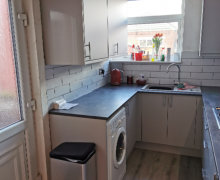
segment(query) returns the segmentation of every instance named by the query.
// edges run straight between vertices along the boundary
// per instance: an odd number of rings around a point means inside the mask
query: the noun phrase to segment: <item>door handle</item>
[[[86,55],[86,50],[85,53],[85,58],[87,58],[91,59],[91,43],[90,42],[86,45],[84,46],[87,47],[88,47],[89,51],[89,55]]]

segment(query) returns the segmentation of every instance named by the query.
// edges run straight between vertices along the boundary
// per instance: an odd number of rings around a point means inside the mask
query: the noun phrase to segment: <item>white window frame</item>
[[[147,24],[165,23],[177,22],[178,24],[178,38],[177,43],[178,49],[177,53],[179,54],[179,58],[178,61],[181,61],[182,46],[183,44],[183,38],[184,24],[185,0],[182,0],[182,14],[166,15],[156,16],[152,16],[134,17],[128,17],[127,25]]]

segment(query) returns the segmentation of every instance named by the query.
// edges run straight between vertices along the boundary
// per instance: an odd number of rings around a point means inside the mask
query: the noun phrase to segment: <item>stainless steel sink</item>
[[[166,85],[155,85],[151,84],[153,85],[146,85],[141,89],[144,90],[150,89],[153,90],[166,90],[164,91],[170,90],[174,90],[174,86]]]

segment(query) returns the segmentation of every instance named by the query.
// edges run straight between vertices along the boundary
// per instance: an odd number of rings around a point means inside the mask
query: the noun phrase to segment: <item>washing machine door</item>
[[[126,133],[125,128],[121,127],[122,128],[119,128],[117,132],[114,140],[113,155],[113,160],[115,168],[120,168],[118,167],[122,164],[126,157]]]

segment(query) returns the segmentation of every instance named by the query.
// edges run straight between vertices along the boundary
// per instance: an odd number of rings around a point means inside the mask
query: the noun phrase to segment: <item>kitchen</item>
[[[167,6],[165,2],[162,9],[158,4],[157,9],[146,15],[140,14],[144,11],[137,12],[129,10],[128,17],[124,15],[124,4],[129,4],[133,10],[140,1],[110,0],[106,1],[96,0],[86,2],[69,0],[62,4],[58,1],[40,1],[36,0],[28,1],[23,0],[21,4],[12,2],[12,9],[18,6],[18,30],[23,23],[23,31],[17,31],[26,37],[27,54],[26,58],[28,63],[21,64],[22,83],[32,82],[20,90],[26,106],[22,106],[28,116],[23,116],[29,121],[21,131],[15,127],[16,131],[8,126],[1,129],[2,138],[0,144],[3,153],[1,155],[3,164],[1,173],[5,179],[13,179],[10,173],[2,170],[9,169],[4,159],[6,146],[19,139],[19,160],[26,151],[27,161],[21,171],[20,179],[50,179],[54,172],[53,157],[49,157],[50,151],[63,142],[91,142],[96,144],[96,169],[97,179],[134,179],[218,179],[219,163],[218,147],[220,142],[217,117],[214,108],[219,106],[220,65],[218,29],[218,1],[186,0],[176,2],[169,0],[178,7],[172,12],[161,11]],[[165,60],[161,61],[162,52],[153,59],[153,46],[147,37],[141,39],[140,33],[143,27],[154,34],[163,32],[163,42],[161,46],[167,48],[169,38],[173,41],[170,61],[165,51]],[[69,110],[51,110],[53,103],[62,99],[77,105]],[[150,59],[134,60],[138,50],[130,47],[139,45],[141,49],[146,44],[146,56],[150,55]],[[166,28],[171,28],[178,36],[173,39],[165,33]],[[179,90],[174,84],[184,83],[186,90]],[[127,78],[133,78],[133,84],[127,84]],[[117,162],[118,156],[114,156],[118,149],[121,161]],[[159,11],[165,13],[156,17],[154,13]],[[154,8],[143,6],[149,11]],[[155,23],[161,26],[148,26]],[[13,130],[12,134],[3,132]],[[116,73],[116,80],[111,80]],[[21,39],[16,40],[20,46]],[[118,86],[110,85],[119,82]],[[118,138],[120,143],[114,144]],[[59,172],[55,171],[58,178]],[[140,84],[136,85],[136,79]],[[13,151],[9,148],[8,153]]]

